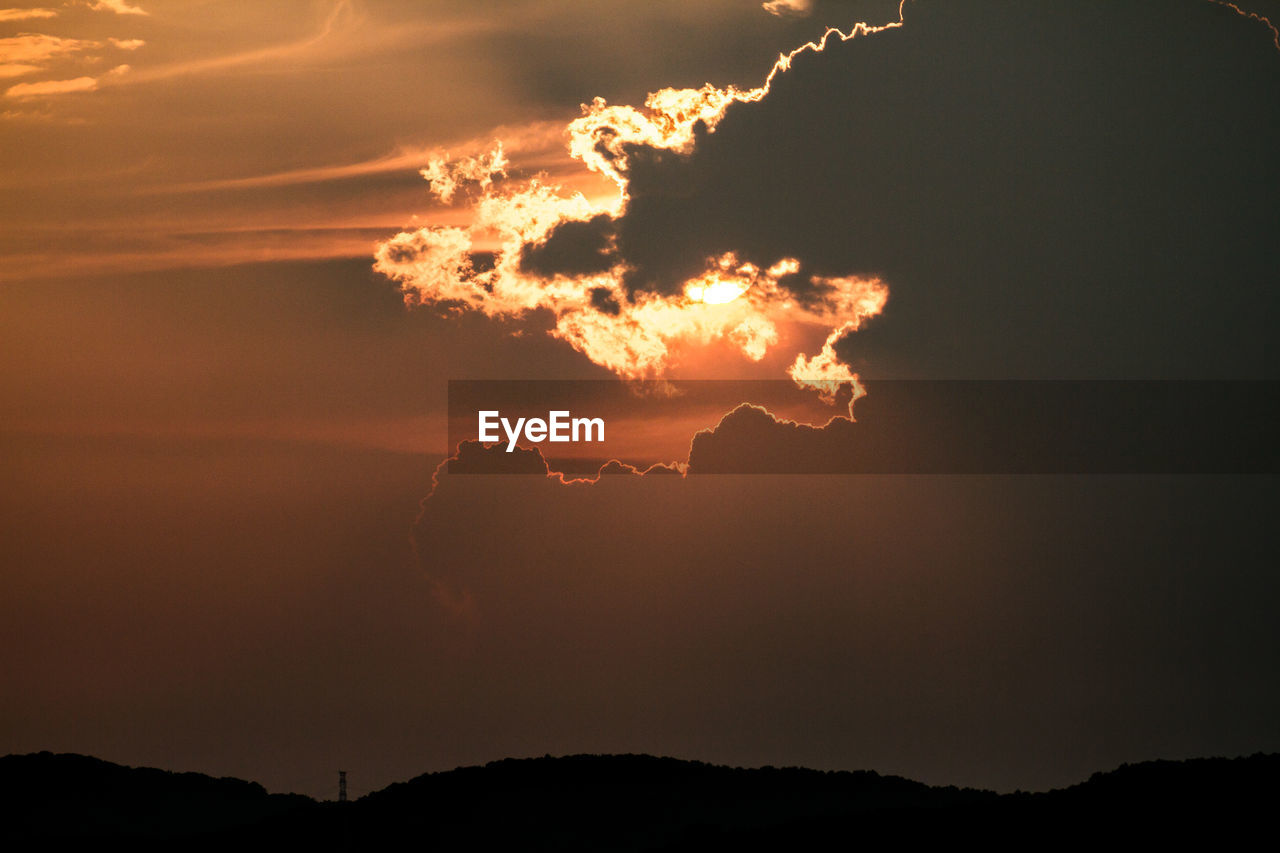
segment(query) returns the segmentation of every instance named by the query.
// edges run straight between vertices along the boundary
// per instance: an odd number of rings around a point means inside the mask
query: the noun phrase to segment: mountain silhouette
[[[938,787],[870,771],[834,772],[795,768],[741,769],[646,755],[579,756],[514,759],[419,776],[344,804],[266,792],[260,785],[242,780],[121,766],[85,756],[42,753],[0,758],[0,795],[5,803],[0,839],[8,841],[59,839],[129,841],[133,847],[183,842],[186,848],[204,849],[231,844],[302,843],[324,849],[412,843],[418,847],[541,850],[820,849],[877,841],[952,840],[959,838],[1042,847],[1067,842],[1094,843],[1102,837],[1148,843],[1153,839],[1201,837],[1223,843],[1266,828],[1280,789],[1280,755],[1145,762],[1094,775],[1080,784],[1048,792],[1003,794],[970,788]]]
[[[301,795],[269,794],[260,784],[233,778],[216,778],[198,773],[177,773],[151,768],[131,768],[83,755],[43,753],[0,757],[0,838],[115,838],[156,839],[196,838],[259,825],[275,816],[312,811],[319,804]]]

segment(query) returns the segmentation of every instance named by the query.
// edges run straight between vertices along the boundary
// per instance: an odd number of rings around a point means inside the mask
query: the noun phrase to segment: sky
[[[942,409],[915,412],[903,430],[917,449],[979,443],[986,469],[896,468],[858,475],[838,460],[899,429],[888,417],[902,381],[1070,382],[1166,389],[1181,402],[1141,423],[1146,435],[1263,434],[1274,424],[1280,176],[1280,4],[1258,1],[897,2],[483,2],[56,2],[0,9],[0,670],[0,752],[79,751],[116,761],[253,778],[271,789],[332,797],[340,767],[358,794],[422,772],[520,755],[643,751],[728,764],[863,769],[1004,790],[1068,784],[1125,761],[1280,750],[1274,459],[1219,470],[1164,456],[1156,467],[1110,462],[1059,473],[989,461],[1013,458],[1003,443],[1031,428],[1004,396],[963,396],[1003,426],[983,438]],[[459,446],[449,381],[516,381],[531,392],[615,394],[623,476],[549,475],[542,454]],[[1054,442],[1132,428],[1086,406],[1054,423]],[[709,447],[728,471],[775,470],[757,460],[805,458],[804,474],[716,473]],[[661,393],[689,380],[721,380],[713,395]],[[470,466],[536,476],[467,476]]]

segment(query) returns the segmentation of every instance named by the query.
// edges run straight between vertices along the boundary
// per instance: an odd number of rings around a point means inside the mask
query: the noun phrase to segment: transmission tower
[[[346,771],[341,769],[338,773],[339,778],[338,783],[338,802],[343,803],[347,802],[347,788]]]

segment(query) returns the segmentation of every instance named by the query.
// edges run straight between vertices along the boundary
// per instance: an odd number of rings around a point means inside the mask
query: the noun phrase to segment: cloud
[[[507,452],[501,444],[485,444],[478,441],[465,441],[460,443],[454,455],[441,464],[452,474],[536,474],[545,476],[550,473],[546,461],[536,448],[518,448],[513,452]]]
[[[16,84],[5,91],[5,97],[14,98],[26,98],[96,91],[102,78],[83,76],[77,78]],[[127,74],[131,69],[129,65],[124,64],[113,67],[103,77],[117,77]]]
[[[430,491],[422,500],[414,528],[413,543],[419,559],[433,585],[433,593],[438,603],[458,614],[473,614],[475,605],[474,580],[447,555],[461,544],[453,519],[460,508],[466,513],[466,499],[458,496],[467,492],[466,483],[493,482],[491,475],[500,475],[504,500],[521,489],[532,489],[534,494],[549,498],[563,492],[578,494],[569,500],[591,500],[582,494],[585,488],[620,479],[680,479],[684,473],[682,463],[656,464],[642,470],[632,465],[615,460],[606,461],[591,477],[574,477],[552,470],[538,448],[519,447],[509,454],[501,443],[489,444],[467,439],[459,443],[453,455],[441,462],[432,473]],[[473,528],[473,517],[465,527]]]
[[[375,268],[399,283],[407,303],[502,318],[549,310],[555,336],[625,379],[664,375],[686,345],[713,345],[751,361],[783,348],[785,374],[859,410],[818,427],[795,423],[750,406],[737,409],[692,442],[690,472],[1043,471],[1079,464],[1107,469],[1147,457],[1122,441],[1101,443],[1112,456],[1062,457],[1072,430],[1083,421],[1103,435],[1159,434],[1169,429],[1119,400],[1095,423],[1066,397],[1029,407],[1026,419],[994,422],[987,415],[1018,408],[988,387],[958,385],[930,397],[878,384],[861,400],[860,374],[1021,378],[1276,377],[1280,370],[1271,342],[1280,307],[1274,287],[1280,255],[1272,230],[1280,144],[1280,70],[1267,30],[1207,2],[1043,3],[1032,9],[994,2],[969,6],[918,0],[900,26],[835,32],[780,58],[759,89],[659,89],[641,109],[592,101],[568,127],[570,154],[618,187],[617,198],[595,203],[534,179],[492,181],[470,202],[471,225],[404,231],[379,245]],[[795,327],[821,330],[816,347],[795,352]],[[475,161],[461,163],[459,174],[493,175]],[[486,239],[492,262],[478,263],[477,247]],[[1084,14],[1096,27],[1086,39],[1079,26]]]
[[[379,248],[377,269],[400,283],[411,305],[448,301],[496,317],[549,309],[557,320],[553,332],[596,363],[623,377],[663,376],[688,346],[712,346],[726,358],[761,360],[788,345],[787,373],[829,390],[868,370],[894,375],[1186,375],[1270,369],[1268,324],[1276,317],[1275,299],[1255,283],[1274,279],[1278,252],[1266,229],[1277,183],[1275,53],[1252,21],[1220,15],[1210,2],[1086,4],[1098,35],[1081,43],[1079,5],[1048,2],[1032,10],[980,4],[983,14],[920,0],[899,24],[835,31],[780,58],[759,88],[658,89],[640,109],[593,100],[568,127],[570,155],[619,187],[616,201],[591,202],[537,181],[495,183],[473,204],[471,227],[398,234]],[[448,239],[455,248],[441,267],[412,249]],[[493,268],[480,272],[461,263],[480,244],[496,253]],[[797,348],[797,326],[824,330],[812,348]],[[1214,347],[1184,345],[1218,329]],[[1216,281],[1212,300],[1201,299],[1207,281]]]
[[[22,83],[9,87],[5,93],[5,97],[14,98],[23,98],[93,91],[98,88],[98,78],[85,76],[71,79],[44,81],[33,83]]]
[[[645,750],[655,738],[677,746],[703,736],[759,750],[762,731],[785,726],[775,754],[797,749],[793,732],[810,733],[811,753],[850,766],[889,766],[907,756],[962,752],[963,760],[983,769],[1020,761],[1046,729],[1085,748],[1101,731],[1079,721],[1101,702],[1126,714],[1106,713],[1103,729],[1119,763],[1157,714],[1168,729],[1186,733],[1178,749],[1212,754],[1238,714],[1200,722],[1202,708],[1221,707],[1222,684],[1187,680],[1186,649],[1190,643],[1226,676],[1237,707],[1254,707],[1260,683],[1275,702],[1273,644],[1263,659],[1241,664],[1240,650],[1269,635],[1280,593],[1272,566],[1276,555],[1267,478],[1035,477],[616,477],[587,488],[565,488],[542,477],[449,477],[414,531],[421,561],[466,616],[467,654],[437,655],[432,662],[457,660],[458,682],[469,685],[491,674],[495,687],[466,710],[515,707],[509,717],[481,729],[484,746],[513,727],[532,740],[599,694],[607,698],[568,726],[563,740],[577,750],[583,727],[616,721],[624,701],[623,739],[636,728],[633,704],[656,733],[626,749]],[[550,703],[517,692],[520,684],[551,685],[570,700]],[[1258,714],[1257,739],[1269,737],[1271,715]],[[1010,790],[1028,778],[1006,775],[999,781]],[[1046,773],[1037,755],[1023,772]],[[1188,711],[1187,695],[1203,700]],[[966,785],[994,778],[969,776]]]
[[[562,484],[588,484],[598,482],[601,477],[626,474],[635,476],[683,474],[683,462],[659,463],[642,468],[613,459],[601,464],[593,475],[586,477],[574,477],[554,469],[538,448],[519,446],[509,453],[504,442],[488,443],[473,440],[464,440],[459,443],[453,455],[444,460],[437,468],[433,483],[442,472],[452,476],[483,474],[536,475],[546,477]]]
[[[43,63],[58,57],[100,47],[102,43],[95,41],[60,37],[42,34],[23,34],[12,37],[0,38],[0,63]]]
[[[138,6],[131,5],[124,0],[98,0],[88,6],[95,11],[105,11],[112,12],[119,15],[126,15],[145,16],[150,14]]]
[[[807,17],[812,14],[813,6],[812,0],[769,0],[762,4],[762,8],[770,14],[780,17]]]
[[[760,406],[744,403],[725,415],[715,426],[698,432],[691,442],[689,464],[690,474],[791,473],[834,473],[851,470],[848,458],[851,451],[861,456],[866,448],[854,440],[855,422],[847,418],[834,419],[824,426],[807,425],[781,418]]]
[[[438,470],[450,474],[532,474],[568,485],[597,484],[605,475],[810,474],[1084,474],[1268,474],[1280,470],[1280,454],[1273,440],[1280,386],[1276,381],[871,381],[849,415],[837,414],[818,424],[783,416],[756,402],[741,402],[722,415],[691,407],[694,417],[675,418],[667,399],[681,400],[688,394],[740,394],[739,399],[761,400],[776,392],[777,382],[707,383],[718,388],[698,388],[705,383],[671,383],[672,397],[655,401],[632,384],[634,414],[613,422],[614,433],[658,428],[687,429],[684,457],[668,464],[642,467],[611,460],[579,478],[559,469],[578,460],[545,458],[536,446],[523,445],[508,453],[503,442],[485,444],[465,438]],[[476,399],[460,392],[457,400],[462,409],[473,411]],[[628,455],[624,438],[611,452]],[[509,388],[484,392],[510,396]]]
[[[447,152],[436,148],[416,148],[404,147],[391,153],[358,162],[292,170],[243,178],[198,182],[175,185],[172,191],[183,192],[216,189],[234,189],[328,182],[389,173],[400,173],[417,168],[420,175],[425,170],[419,167],[424,160],[430,163],[438,160],[449,166]],[[501,134],[504,157],[511,152],[520,151],[522,164],[527,166],[531,163],[540,171],[546,171],[548,167],[563,167],[568,158],[560,154],[563,123],[543,121],[514,127],[499,128],[497,132]],[[490,141],[469,140],[450,147],[472,150]]]
[[[497,180],[506,176],[507,160],[500,140],[490,153],[453,162],[449,162],[447,154],[432,158],[428,165],[419,172],[430,184],[431,192],[446,204],[452,202],[455,193],[464,186],[475,185],[483,192],[489,191]]]
[[[1268,474],[1280,469],[1280,456],[1272,439],[1278,387],[1277,382],[1097,381],[938,381],[867,382],[867,394],[857,403],[857,419],[839,416],[818,427],[789,420],[756,405],[738,405],[713,427],[699,431],[692,440],[686,469],[691,474],[1028,474]]]
[[[536,275],[547,276],[561,275],[576,276],[606,273],[616,264],[613,241],[614,236],[613,219],[602,212],[588,220],[568,220],[555,227],[542,241],[524,244],[521,248],[520,270]],[[596,309],[606,308],[614,314],[619,308],[608,288],[600,286],[592,295]]]
[[[1234,3],[1223,0],[1211,0],[1219,5],[1232,11],[1241,16],[1254,21],[1266,27],[1270,32],[1274,46],[1280,51],[1280,29],[1268,17],[1251,10],[1244,9]]]
[[[0,22],[4,22],[35,19],[46,19],[55,17],[59,14],[57,10],[45,8],[19,9],[13,8],[0,9]]]
[[[1167,376],[1274,375],[1277,365],[1267,329],[1278,317],[1277,293],[1261,285],[1280,270],[1280,247],[1268,236],[1280,174],[1272,151],[1279,147],[1277,63],[1267,30],[1206,3],[1037,3],[1034,9],[993,3],[967,8],[922,0],[907,6],[903,25],[851,40],[828,38],[825,49],[804,51],[771,77],[768,95],[733,101],[684,152],[642,140],[615,144],[606,121],[595,137],[603,169],[619,163],[629,201],[614,231],[630,292],[673,292],[715,254],[732,250],[742,262],[762,264],[793,257],[810,276],[877,278],[890,292],[882,312],[852,335],[839,328],[795,367],[833,378],[859,374],[933,376]],[[1093,37],[1081,41],[1082,8],[1097,25]]]
[[[517,317],[536,310],[550,310],[556,318],[553,333],[599,365],[625,378],[662,377],[671,365],[675,347],[720,345],[750,361],[760,361],[783,338],[782,326],[826,326],[846,334],[883,309],[888,291],[877,277],[809,275],[794,257],[773,257],[765,263],[740,259],[731,247],[705,254],[679,277],[656,282],[636,276],[648,266],[631,252],[624,229],[642,199],[630,191],[637,174],[679,163],[721,119],[730,105],[764,99],[774,78],[800,53],[822,50],[828,42],[879,30],[861,25],[848,33],[835,31],[780,58],[761,87],[744,91],[734,88],[664,89],[649,95],[643,111],[595,99],[567,129],[570,155],[619,187],[616,198],[592,202],[580,194],[566,195],[535,177],[523,183],[499,182],[508,165],[500,147],[488,155],[456,161],[435,160],[422,172],[441,201],[450,201],[466,182],[480,189],[469,228],[435,226],[399,234],[378,247],[375,268],[402,285],[408,305],[436,304],[498,316]],[[848,371],[831,371],[820,357],[791,356],[791,375],[798,380],[830,384],[857,381]],[[481,269],[470,262],[483,240],[494,261]]]
[[[40,70],[39,66],[17,63],[7,63],[5,64],[0,64],[0,78],[23,76]]]
[[[22,34],[0,39],[0,78],[24,76],[46,70],[49,64],[60,58],[97,50],[104,46],[101,41],[67,38],[43,34]],[[5,97],[24,98],[92,91],[98,88],[100,77],[80,76],[72,78],[23,83],[10,87],[5,93]],[[118,49],[134,51],[146,43],[141,39],[124,40],[111,38],[110,43]],[[118,65],[107,72],[108,76],[118,77],[131,70],[129,65]],[[101,57],[91,56],[92,61]]]

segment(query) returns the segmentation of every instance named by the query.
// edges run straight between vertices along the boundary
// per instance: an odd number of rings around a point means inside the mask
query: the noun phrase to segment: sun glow
[[[687,284],[685,288],[685,294],[690,300],[711,305],[717,305],[729,303],[741,296],[748,290],[749,286],[740,281],[715,279],[709,282],[702,280]]]
[[[878,279],[803,275],[799,258],[755,258],[760,266],[729,251],[706,259],[705,271],[672,289],[634,292],[626,286],[627,262],[620,255],[611,267],[582,274],[534,273],[522,263],[527,246],[544,244],[565,223],[617,222],[629,209],[630,159],[638,147],[688,154],[701,135],[712,133],[732,104],[759,101],[769,93],[772,82],[802,53],[823,51],[828,44],[900,26],[900,21],[879,28],[859,24],[847,33],[829,28],[821,39],[780,56],[761,86],[750,90],[705,85],[698,89],[663,89],[649,95],[642,109],[594,100],[566,128],[569,155],[618,187],[615,196],[590,200],[580,193],[567,194],[538,178],[514,179],[501,142],[483,154],[451,161],[442,154],[420,171],[442,204],[465,200],[470,210],[470,227],[433,226],[398,234],[377,246],[375,269],[399,283],[407,305],[436,304],[450,311],[476,310],[492,317],[517,317],[535,310],[549,310],[556,319],[551,334],[624,379],[661,378],[672,364],[672,347],[727,345],[728,350],[757,363],[781,341],[780,324],[823,326],[831,331],[821,351],[812,357],[797,352],[787,373],[795,381],[831,399],[842,385],[857,385],[857,377],[837,358],[835,343],[883,309],[888,289]],[[484,265],[474,262],[478,252],[490,253]]]
[[[687,281],[684,286],[684,294],[689,301],[710,305],[722,305],[734,301],[751,289],[753,282],[760,274],[759,269],[750,263],[739,264],[736,255],[731,252],[708,261],[709,270],[698,278]],[[780,261],[775,268],[784,263]]]

